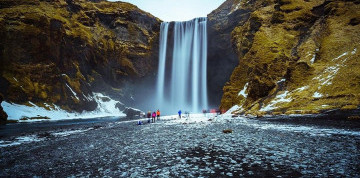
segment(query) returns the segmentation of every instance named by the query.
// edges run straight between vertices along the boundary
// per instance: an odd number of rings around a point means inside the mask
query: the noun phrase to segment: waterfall
[[[184,111],[195,112],[199,112],[203,109],[208,109],[207,90],[207,37],[207,20],[204,16],[203,18],[197,18],[190,21],[169,23],[164,21],[161,25],[160,34],[159,65],[158,69],[157,92],[157,106],[168,114],[175,113],[180,109]],[[169,24],[173,25],[173,30],[171,34],[173,35],[173,44],[168,44]],[[167,55],[168,47],[172,47],[172,56]]]

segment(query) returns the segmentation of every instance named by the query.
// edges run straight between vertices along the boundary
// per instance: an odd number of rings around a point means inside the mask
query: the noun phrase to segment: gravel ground
[[[101,177],[105,176],[118,177],[227,177],[235,176],[248,177],[272,176],[315,177],[360,177],[360,131],[356,129],[313,126],[251,119],[226,117],[222,118],[214,118],[210,121],[206,118],[185,120],[187,119],[162,120],[155,123],[138,126],[133,122],[113,122],[79,126],[75,128],[36,133],[34,141],[12,146],[0,147],[0,177],[39,176],[51,177],[78,176]],[[232,129],[232,133],[227,134],[223,133],[223,129]]]

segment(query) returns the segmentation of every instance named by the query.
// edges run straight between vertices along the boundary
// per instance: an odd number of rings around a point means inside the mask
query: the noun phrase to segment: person
[[[142,125],[143,124],[142,121],[138,121],[137,125]]]
[[[189,119],[190,117],[190,112],[186,111],[185,114],[186,114],[186,118]]]
[[[155,122],[156,113],[154,111],[152,114],[152,120],[154,124]]]
[[[149,123],[150,123],[151,113],[149,110],[147,114],[148,122]]]
[[[179,118],[181,118],[181,110],[178,111]]]
[[[157,115],[157,120],[160,120],[160,113],[159,108],[156,113]]]

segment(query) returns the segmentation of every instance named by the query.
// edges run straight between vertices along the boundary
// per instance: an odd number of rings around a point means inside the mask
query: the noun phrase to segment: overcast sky
[[[206,17],[210,12],[214,10],[222,4],[226,0],[122,0],[120,1],[132,3],[144,11],[148,12],[164,21],[185,21],[190,20],[196,17]],[[118,1],[116,0],[108,0],[111,1]]]

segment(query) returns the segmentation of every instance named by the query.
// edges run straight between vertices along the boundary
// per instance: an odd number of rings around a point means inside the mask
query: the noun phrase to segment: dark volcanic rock
[[[92,98],[92,92],[98,92],[105,93],[121,101],[128,96],[125,84],[130,85],[141,80],[144,76],[153,75],[157,60],[158,51],[157,46],[160,20],[130,4],[121,2],[74,0],[42,1],[36,0],[18,0],[14,1],[0,1],[0,10],[0,93],[5,96],[5,100],[20,104],[25,104],[29,101],[44,107],[44,103],[59,105],[62,109],[75,111],[94,110],[98,105]]]
[[[1,94],[0,95],[0,124],[5,123],[6,123],[8,116],[3,110],[2,106],[1,105],[1,104],[3,100],[3,98]]]
[[[225,2],[217,9],[212,12],[208,15],[208,79],[208,83],[209,101],[211,106],[219,105],[221,98],[223,94],[223,87],[230,77],[232,72],[239,62],[238,57],[232,45],[231,37],[231,33],[236,26],[244,23],[249,17],[249,11],[244,9],[234,9],[236,5],[234,0],[230,0]]]
[[[209,74],[210,81],[209,88],[217,88],[212,82],[218,82],[222,86],[223,82],[222,75],[231,79],[225,84],[220,108],[226,110],[235,105],[239,106],[238,113],[257,115],[272,114],[306,114],[319,113],[335,109],[346,111],[357,109],[360,105],[359,85],[360,78],[358,58],[359,54],[359,34],[360,4],[354,1],[328,1],[324,0],[312,1],[278,0],[252,0],[248,1],[228,0],[209,15],[209,73],[213,72],[213,75]],[[223,71],[221,65],[227,66],[232,72],[231,77],[225,76],[229,74]],[[216,97],[216,91],[209,92]]]
[[[123,112],[128,116],[126,117],[133,118],[139,117],[143,114],[140,113],[144,113],[140,110],[129,107],[127,107]]]

